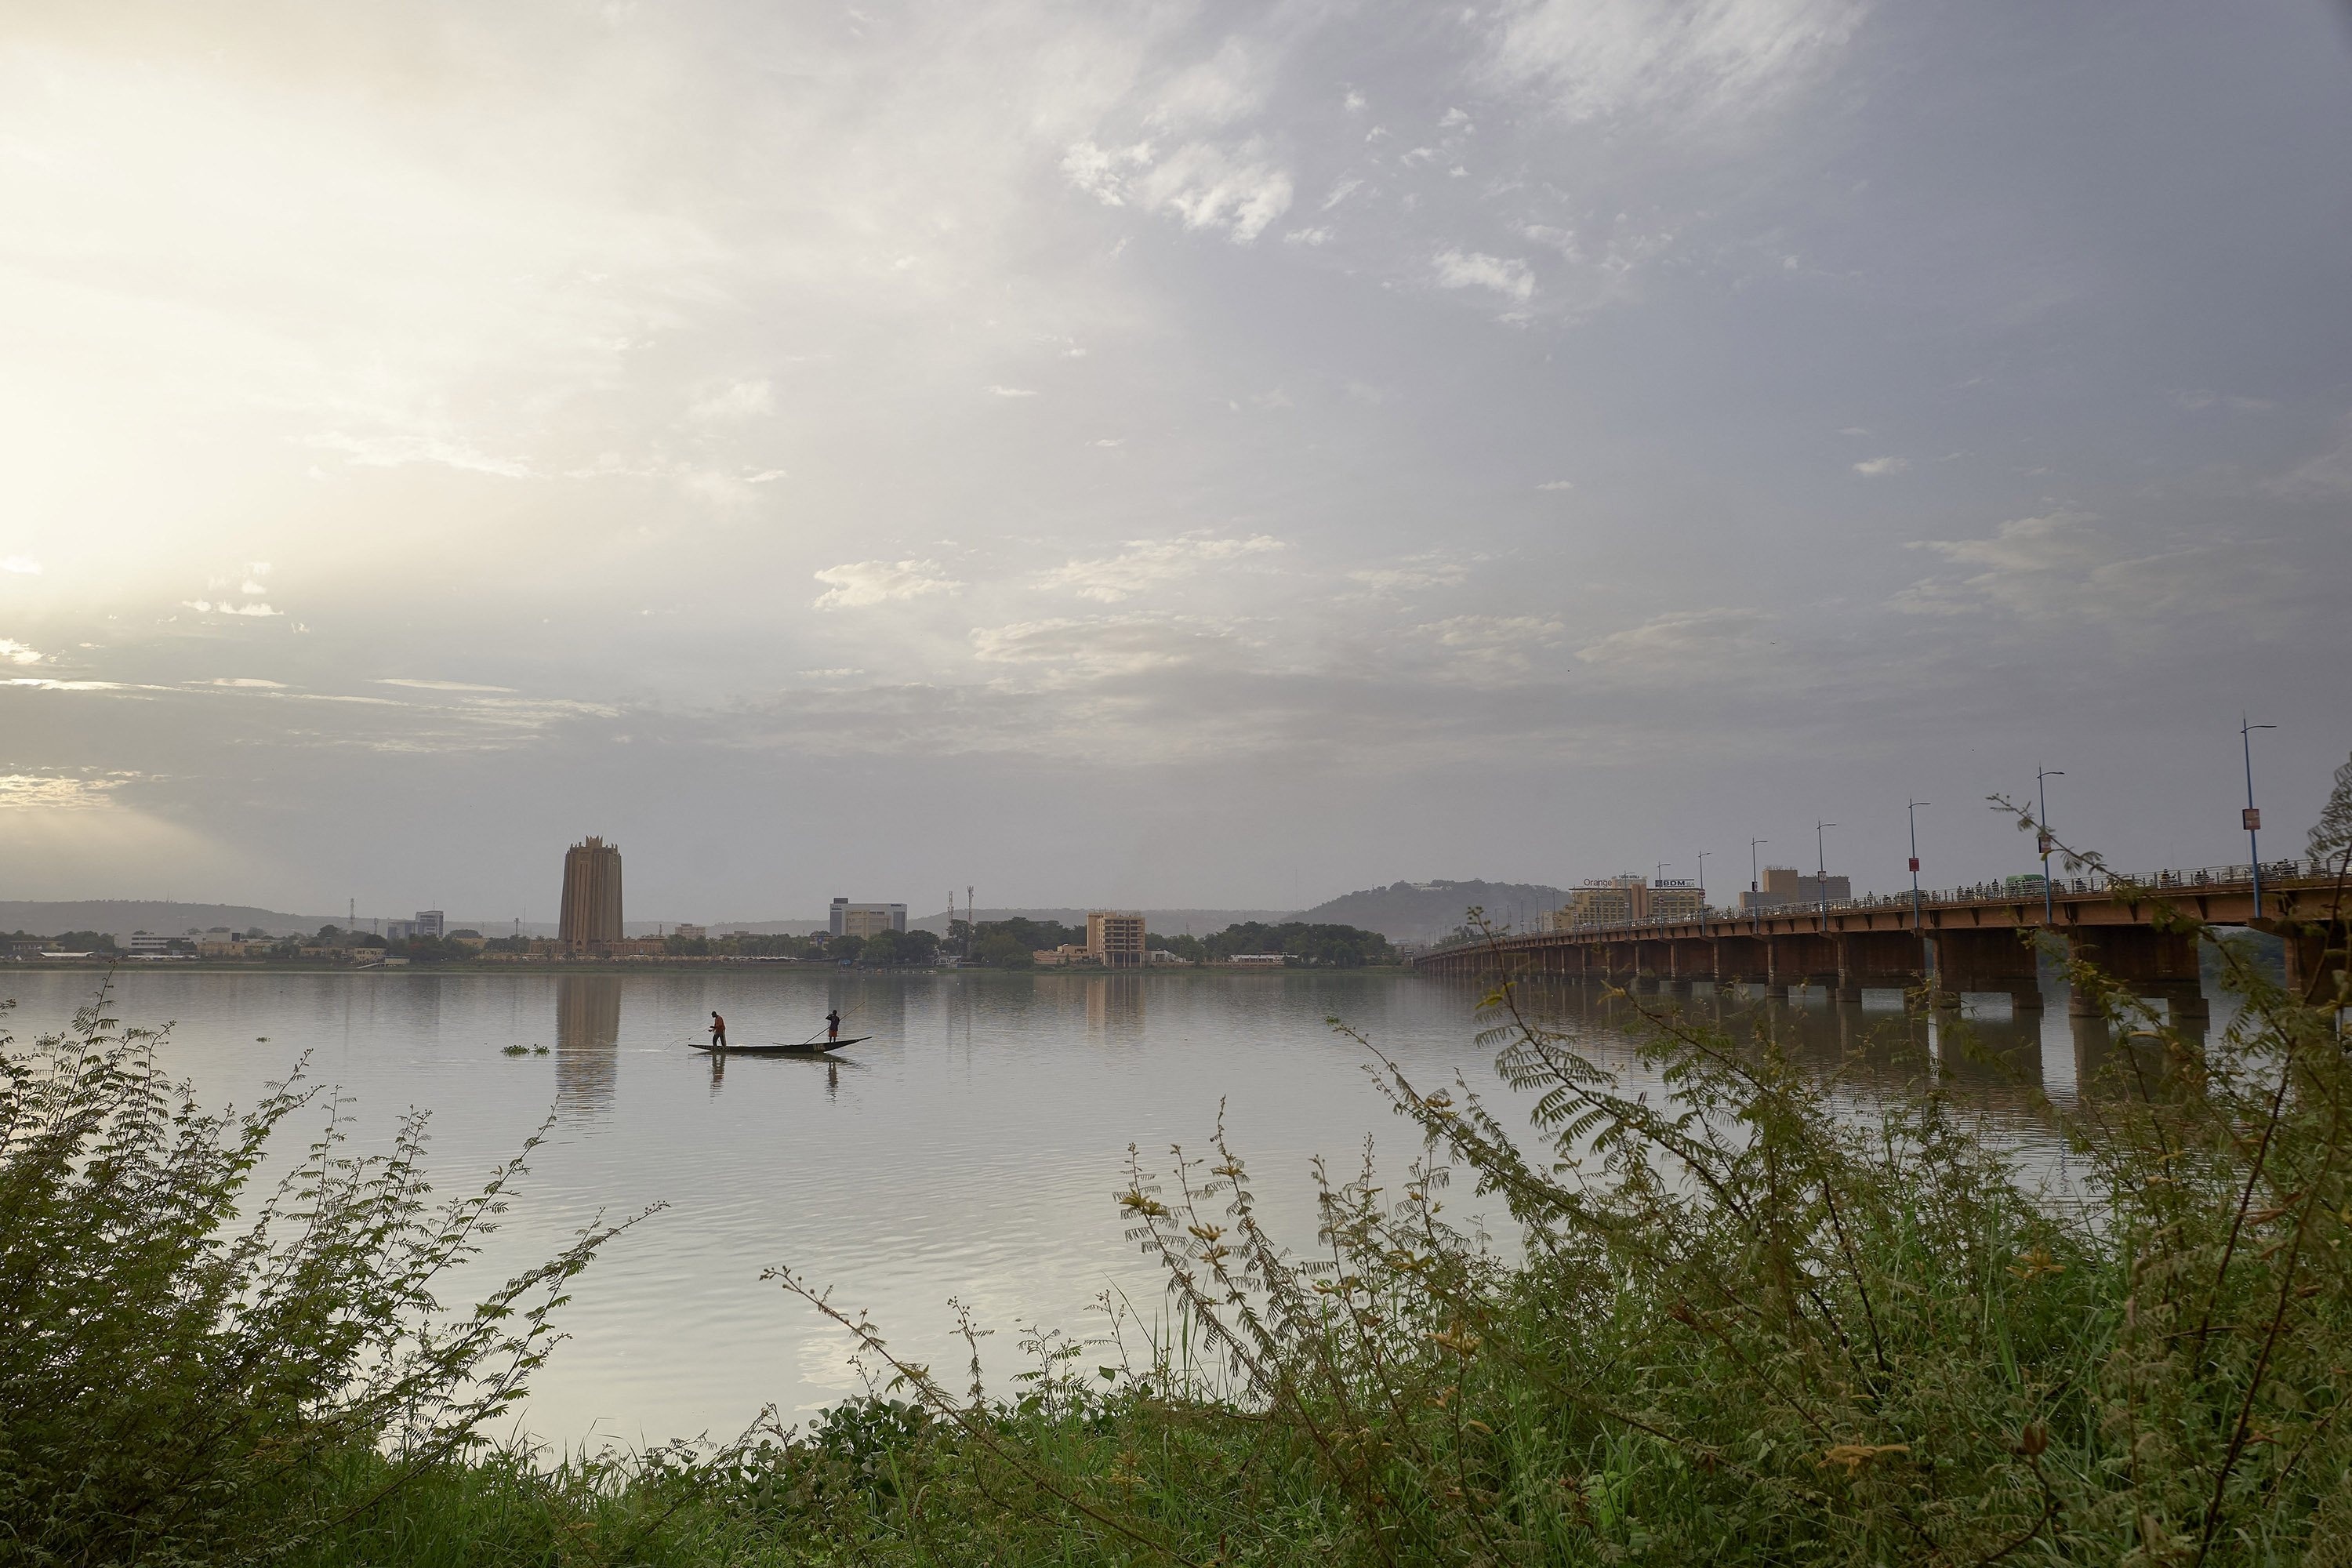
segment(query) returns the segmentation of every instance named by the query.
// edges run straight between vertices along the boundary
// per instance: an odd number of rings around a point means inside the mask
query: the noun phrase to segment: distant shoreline
[[[441,963],[391,966],[270,962],[141,961],[16,961],[0,964],[0,977],[14,972],[320,974],[402,976],[423,975],[582,974],[662,972],[821,972],[861,975],[982,973],[1080,976],[1278,973],[1309,971],[1329,973],[1411,972],[1408,964],[1267,966],[1215,964],[1155,965],[1115,969],[1088,965],[1050,965],[1016,969],[981,965],[899,965],[846,968],[824,960],[701,958],[665,958],[500,963]]]

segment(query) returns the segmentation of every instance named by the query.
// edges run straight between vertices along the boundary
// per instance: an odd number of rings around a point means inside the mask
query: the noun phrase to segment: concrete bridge
[[[2220,925],[2253,926],[2284,939],[2289,984],[2306,988],[2320,973],[2343,973],[2352,891],[2335,876],[2296,861],[2262,866],[2262,919],[2255,919],[2252,866],[2163,871],[2143,878],[2053,879],[2046,919],[2042,888],[1990,885],[1921,894],[1916,910],[1909,893],[1743,913],[1570,928],[1457,944],[1417,956],[1413,967],[1432,974],[1467,977],[1507,972],[1515,978],[1557,981],[1596,980],[1637,992],[1755,984],[1773,998],[1798,987],[1821,987],[1839,1002],[1859,1002],[1869,988],[1930,992],[1938,1005],[1956,1005],[1962,994],[2002,994],[2021,1011],[2042,1008],[2035,946],[2025,937],[2046,930],[2138,995],[2164,998],[2176,1016],[2205,1013],[2194,938],[2167,926],[2166,910]]]

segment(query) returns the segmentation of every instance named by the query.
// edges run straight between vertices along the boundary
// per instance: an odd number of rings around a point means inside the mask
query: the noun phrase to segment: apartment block
[[[1146,962],[1146,920],[1140,913],[1096,910],[1088,913],[1087,952],[1090,960],[1109,967],[1141,967]]]

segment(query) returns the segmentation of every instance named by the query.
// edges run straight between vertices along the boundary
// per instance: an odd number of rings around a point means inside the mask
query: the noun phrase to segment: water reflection
[[[1571,1030],[1601,1053],[1620,1046],[1641,1024],[1641,1010],[1669,1014],[1742,1041],[1772,1047],[1788,1059],[1865,1096],[1886,1095],[1937,1079],[1990,1110],[2040,1119],[2042,1099],[2052,1089],[2045,1077],[2042,1014],[1963,1016],[1908,1010],[1898,994],[1873,995],[1861,1004],[1836,1002],[1822,987],[1805,988],[1784,999],[1759,987],[1698,985],[1683,992],[1633,997],[1597,986],[1571,984],[1525,989],[1526,1006],[1547,1022]]]
[[[771,1400],[791,1418],[858,1391],[835,1330],[780,1299],[761,1268],[786,1261],[872,1310],[907,1353],[935,1363],[961,1355],[947,1300],[962,1300],[992,1329],[991,1375],[1011,1371],[1008,1328],[1023,1321],[1080,1329],[1103,1289],[1156,1301],[1165,1280],[1129,1240],[1111,1195],[1126,1179],[1127,1149],[1196,1148],[1222,1121],[1260,1176],[1265,1222],[1285,1241],[1310,1247],[1322,1217],[1308,1173],[1315,1155],[1343,1159],[1373,1135],[1384,1173],[1412,1156],[1416,1143],[1364,1073],[1367,1053],[1325,1024],[1340,1016],[1429,1089],[1464,1079],[1504,1114],[1526,1102],[1497,1084],[1472,1015],[1483,985],[1346,972],[867,974],[812,969],[725,971],[634,974],[135,973],[122,979],[122,1016],[177,1020],[165,1061],[209,1098],[246,1100],[307,1048],[379,1132],[407,1104],[435,1110],[435,1168],[452,1174],[509,1156],[555,1103],[568,1123],[533,1156],[531,1177],[484,1262],[501,1276],[539,1262],[596,1216],[668,1205],[597,1260],[562,1319],[572,1337],[532,1384],[528,1427],[560,1442],[604,1429],[647,1436],[740,1427]],[[2042,1016],[2051,1047],[2042,1051],[2032,1021],[1918,1019],[1890,1005],[1835,1005],[1815,992],[1787,1006],[1706,989],[1670,999],[1699,1018],[1762,1034],[1840,1078],[1842,1103],[1866,1117],[1874,1082],[1894,1089],[1948,1066],[2024,1145],[2048,1135],[2026,1107],[2038,1072],[2070,1092],[2076,1064],[2063,1005]],[[1581,986],[1549,993],[1538,1006],[1583,1032],[1580,1047],[1657,1104],[1664,1084],[1629,1048],[1633,1005]],[[743,1042],[806,1040],[834,1006],[865,1043],[828,1058],[698,1057],[686,1048],[717,1010]],[[84,997],[85,976],[34,973],[22,977],[27,1016],[61,1019]],[[1463,1194],[1456,1213],[1509,1233],[1508,1219]],[[544,1042],[556,1056],[509,1058],[500,1046]],[[2005,1069],[1961,1057],[1964,1033]]]
[[[1132,1044],[1141,1040],[1145,1022],[1144,1003],[1144,977],[1137,974],[1105,974],[1086,978],[1086,1018],[1090,1036],[1108,1043]]]
[[[566,975],[559,977],[556,1002],[556,1104],[560,1115],[593,1119],[608,1112],[615,1093],[624,978],[618,975]]]

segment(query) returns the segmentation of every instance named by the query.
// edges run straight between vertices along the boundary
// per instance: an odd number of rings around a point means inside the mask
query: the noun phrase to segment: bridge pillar
[[[2137,996],[2164,998],[2174,1014],[2210,1013],[2202,997],[2199,954],[2193,936],[2148,925],[2078,927],[2067,934],[2072,957],[2096,969]],[[2069,1013],[2087,1015],[2101,1011],[2096,1000],[2077,989],[2069,998]]]
[[[1940,984],[1956,994],[1964,992],[1997,992],[2008,994],[2016,1012],[2040,1011],[2043,1005],[2039,984],[2037,952],[2017,927],[1984,927],[1946,929],[1937,936]]]
[[[2347,977],[2347,931],[2352,931],[2352,922],[2313,921],[2291,923],[2280,922],[2273,928],[2283,942],[2285,961],[2285,981],[2289,990],[2326,1005],[2344,996]]]

